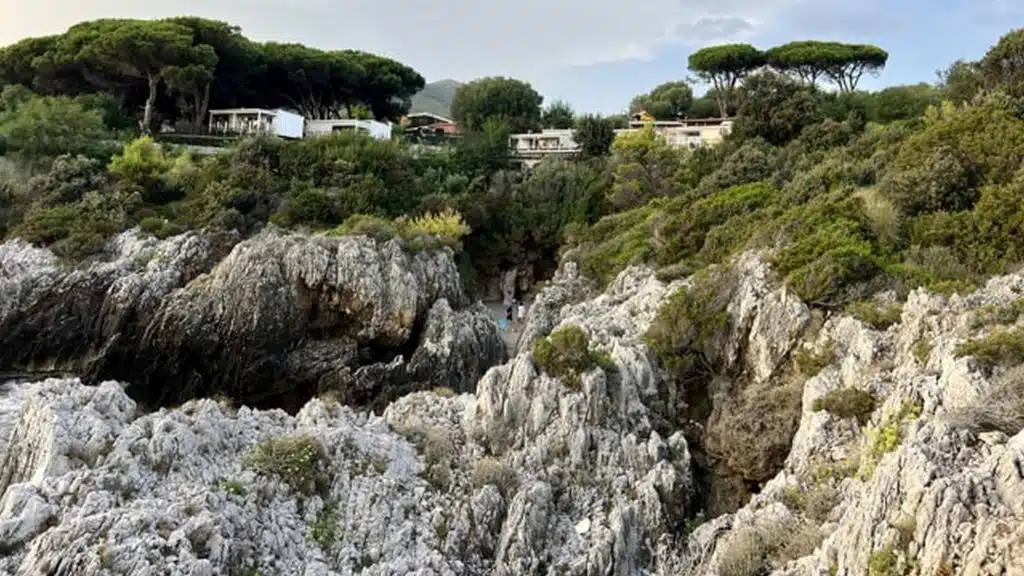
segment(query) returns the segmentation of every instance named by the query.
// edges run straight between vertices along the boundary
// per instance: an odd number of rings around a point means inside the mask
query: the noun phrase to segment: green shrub
[[[157,217],[153,216],[142,219],[139,223],[139,228],[143,231],[161,239],[176,235],[185,231],[182,225],[169,221],[165,218]]]
[[[398,236],[398,230],[394,223],[386,219],[374,215],[356,214],[347,218],[341,225],[326,232],[329,236],[365,235],[379,241],[386,241]]]
[[[1024,362],[1024,333],[1019,330],[1009,330],[1001,328],[997,328],[983,338],[973,339],[958,345],[955,350],[956,356],[972,356],[981,364],[989,367],[996,366],[1012,366]]]
[[[1024,297],[1005,305],[999,306],[988,305],[975,313],[971,323],[972,328],[979,328],[993,324],[1004,325],[1015,324],[1024,312]]]
[[[887,305],[883,305],[870,301],[859,301],[848,306],[847,313],[861,321],[879,330],[884,330],[900,321],[902,313],[902,305],[898,304]]]
[[[921,365],[926,365],[933,349],[934,349],[934,341],[930,338],[924,337],[916,342],[912,351],[915,357]]]
[[[460,214],[452,209],[438,214],[428,214],[413,218],[400,217],[396,219],[395,224],[401,236],[414,247],[423,248],[432,247],[436,244],[461,249],[462,239],[471,232]]]
[[[728,332],[729,320],[726,308],[735,289],[736,281],[733,270],[705,270],[696,275],[691,286],[681,288],[666,299],[645,334],[645,341],[654,353],[662,369],[674,380],[693,390],[702,390],[716,370],[724,340]]]
[[[223,491],[230,494],[240,496],[245,496],[247,492],[245,485],[236,480],[223,480],[218,484],[218,488]]]
[[[179,173],[185,169],[184,164],[188,162],[187,158],[182,160],[166,155],[162,147],[149,136],[139,138],[125,145],[121,153],[113,157],[108,166],[108,171],[121,182],[136,188],[140,193],[144,202],[151,204],[162,204],[182,198],[186,192],[183,188],[173,185],[168,176],[174,168]],[[184,182],[179,180],[173,183],[179,185]]]
[[[862,425],[866,423],[876,408],[876,400],[874,395],[855,388],[841,388],[816,399],[813,404],[813,410],[818,411],[824,410],[840,418],[854,418]]]
[[[581,385],[580,376],[596,368],[608,369],[614,365],[606,353],[590,350],[589,336],[578,326],[568,326],[557,330],[546,337],[535,341],[532,350],[532,357],[546,373],[561,380],[569,389],[578,390]]]
[[[270,438],[253,447],[247,456],[247,465],[259,473],[278,477],[295,491],[304,494],[311,494],[318,489],[320,468],[325,455],[324,448],[318,440],[308,436]]]
[[[335,502],[328,500],[310,526],[310,538],[317,542],[325,551],[330,551],[333,547],[336,540],[338,523],[337,506]]]
[[[814,377],[835,360],[834,347],[833,343],[827,343],[820,352],[814,352],[807,348],[802,348],[795,353],[794,360],[801,374],[809,378]]]
[[[910,216],[926,213],[943,211],[954,212],[970,209],[978,198],[977,188],[981,181],[981,176],[976,168],[961,153],[949,147],[942,147],[935,150],[926,158],[924,163],[911,169],[891,172],[881,182],[880,189],[903,214]]]

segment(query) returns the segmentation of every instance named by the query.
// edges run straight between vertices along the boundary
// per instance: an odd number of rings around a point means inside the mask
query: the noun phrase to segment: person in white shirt
[[[517,314],[517,318],[519,322],[525,321],[526,311],[526,307],[521,301],[518,305]]]

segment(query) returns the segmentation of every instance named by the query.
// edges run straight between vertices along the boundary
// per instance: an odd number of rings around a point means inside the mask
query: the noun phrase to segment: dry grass
[[[788,520],[776,526],[752,527],[748,526],[739,529],[721,555],[719,562],[718,576],[756,576],[784,566],[788,562],[807,556],[814,551],[824,538],[824,534],[815,526],[793,520]]]
[[[474,463],[472,473],[473,482],[478,487],[494,484],[505,497],[509,497],[514,491],[518,484],[518,477],[515,471],[507,464],[498,459],[490,458],[484,458]]]
[[[862,201],[865,214],[868,218],[875,233],[881,240],[893,242],[900,237],[901,217],[898,209],[875,187],[857,189],[853,196]]]
[[[978,399],[974,405],[962,408],[949,414],[946,419],[952,426],[971,430],[977,432],[1000,431],[1012,437],[1024,428],[1024,365],[1019,365],[999,376]]]

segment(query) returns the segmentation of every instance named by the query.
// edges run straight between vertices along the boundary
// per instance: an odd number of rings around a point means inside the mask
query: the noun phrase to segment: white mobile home
[[[211,134],[241,134],[246,135],[269,134],[281,137],[298,139],[303,137],[305,129],[305,120],[303,116],[289,111],[246,108],[234,109],[210,110],[209,130]]]
[[[375,139],[389,140],[392,136],[392,125],[374,120],[344,119],[311,120],[306,120],[305,129],[305,136],[309,137],[325,135],[333,133],[353,130],[366,132]]]

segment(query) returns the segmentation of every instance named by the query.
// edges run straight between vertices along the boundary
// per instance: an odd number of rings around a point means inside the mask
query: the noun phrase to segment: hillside
[[[451,106],[455,91],[462,84],[454,80],[446,79],[428,83],[423,90],[413,96],[411,113],[427,112],[449,117]]]

